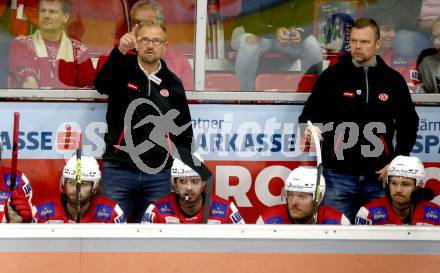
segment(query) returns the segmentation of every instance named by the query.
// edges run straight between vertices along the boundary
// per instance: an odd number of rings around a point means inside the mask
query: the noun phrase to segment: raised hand
[[[121,53],[125,55],[129,50],[136,49],[138,48],[137,40],[135,34],[136,33],[138,29],[138,25],[136,24],[132,29],[131,31],[123,35],[120,40],[118,48]]]

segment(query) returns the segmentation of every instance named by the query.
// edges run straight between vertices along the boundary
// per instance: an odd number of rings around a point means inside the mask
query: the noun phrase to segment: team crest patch
[[[169,95],[169,91],[166,89],[162,89],[161,88],[160,93],[163,97],[168,97]]]
[[[134,84],[129,82],[127,85],[128,88],[132,90],[138,91],[139,89],[139,87],[138,86]]]
[[[5,203],[8,198],[9,198],[12,193],[13,192],[8,192],[0,191],[0,203]]]
[[[96,219],[101,221],[110,220],[112,213],[112,209],[110,206],[101,204],[98,204],[96,207]]]
[[[224,218],[226,217],[226,214],[227,208],[226,204],[218,203],[220,202],[212,202],[211,209],[211,216],[215,217]]]
[[[378,223],[386,221],[386,219],[388,219],[387,213],[385,208],[383,207],[374,207],[372,208],[371,209],[371,213],[370,211],[372,222],[374,223]]]
[[[439,220],[440,210],[437,208],[429,206],[425,206],[424,209],[424,220],[427,222],[432,222],[436,223],[440,221]]]
[[[37,213],[39,217],[44,219],[45,218],[54,217],[55,215],[55,204],[52,202],[48,202],[50,203],[45,203],[38,206],[37,209]]]
[[[174,210],[171,207],[171,202],[169,201],[165,202],[162,203],[158,204],[157,203],[157,208],[160,214],[163,215],[170,215],[175,214]]]
[[[282,220],[281,216],[275,216],[270,218],[266,221],[264,222],[267,224],[282,224]]]
[[[379,100],[380,100],[384,102],[386,102],[388,99],[389,98],[388,94],[384,93],[382,93],[378,95]]]

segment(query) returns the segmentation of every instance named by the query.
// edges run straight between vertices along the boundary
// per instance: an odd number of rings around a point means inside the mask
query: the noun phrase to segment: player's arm
[[[355,218],[355,225],[372,225],[372,222],[370,218],[369,220],[369,211],[367,208],[363,207],[361,207],[358,212]]]
[[[5,209],[5,215],[7,223],[28,223],[32,222],[32,206],[30,202],[24,194],[19,191],[14,191],[8,200],[7,205]]]

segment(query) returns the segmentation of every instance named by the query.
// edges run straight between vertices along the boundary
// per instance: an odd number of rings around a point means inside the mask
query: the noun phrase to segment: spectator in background
[[[321,175],[318,191],[319,195],[315,197],[317,177],[317,168],[300,166],[292,171],[286,180],[284,189],[287,201],[287,204],[276,205],[265,210],[257,221],[257,224],[314,224],[314,206],[318,206],[317,211],[317,224],[330,224],[349,225],[350,223],[347,217],[337,210],[320,204],[325,194],[325,180]]]
[[[206,183],[198,173],[178,159],[174,159],[172,169],[171,177],[174,188],[174,192],[168,196],[160,199],[150,205],[145,212],[142,223],[192,224],[203,223],[203,210],[206,197],[205,193]],[[209,216],[207,222],[209,224],[243,224],[245,223],[234,203],[233,203],[211,194]]]
[[[386,64],[401,74],[404,78],[408,85],[409,90],[413,93],[415,92],[419,83],[418,74],[416,65],[416,61],[413,57],[408,57],[393,49],[393,43],[396,36],[396,32],[394,20],[391,16],[384,14],[385,15],[378,16],[376,21],[379,25],[380,29],[380,33],[381,45],[377,53],[382,57]]]
[[[193,90],[193,72],[191,66],[188,61],[181,53],[176,50],[171,47],[173,46],[168,46],[165,52],[162,57],[167,64],[168,68],[174,73],[182,80],[185,90]],[[159,20],[165,23],[165,19],[164,15],[163,10],[160,4],[154,1],[148,0],[140,0],[135,3],[131,9],[130,14],[130,23],[131,27],[132,27],[142,21],[150,20]]]
[[[424,188],[425,184],[423,180],[425,175],[423,164],[417,157],[401,156],[397,156],[389,165],[384,184],[386,191],[386,196],[376,199],[362,207],[360,209],[356,216],[356,224],[361,225],[388,225],[392,224],[399,225],[405,224],[414,225],[440,225],[440,206],[428,201],[434,197],[434,192]]]
[[[11,87],[24,88],[60,88],[65,89],[74,87],[89,88],[93,87],[93,80],[95,76],[95,71],[87,51],[87,47],[81,43],[68,37],[65,32],[65,26],[68,20],[69,16],[70,3],[66,0],[41,0],[39,3],[39,25],[37,31],[33,34],[29,36],[19,36],[11,42],[10,51],[10,60],[9,69],[13,84]]]
[[[101,174],[98,162],[93,157],[81,156],[81,163],[80,208],[79,213],[77,209],[78,205],[76,185],[76,180],[77,164],[76,155],[68,160],[64,167],[62,176],[60,181],[62,193],[59,197],[42,201],[33,209],[34,217],[34,221],[38,223],[75,223],[79,214],[80,223],[124,223],[126,220],[122,210],[113,200],[97,195]]]
[[[438,20],[433,24],[432,33],[432,40],[434,45],[434,49],[428,49],[423,51],[419,57],[419,63],[418,68],[420,79],[422,83],[419,92],[422,93],[440,93],[440,19],[436,19]]]
[[[240,81],[240,89],[246,91],[254,90],[254,85],[261,55],[267,52],[276,52],[283,55],[283,65],[286,69],[291,66],[293,62],[299,59],[301,60],[301,69],[304,73],[313,65],[322,61],[321,50],[320,44],[312,34],[313,14],[313,1],[306,0],[286,1],[260,0],[243,0],[241,16],[237,19],[236,26],[232,34],[231,41],[231,45],[233,49],[238,51],[235,64],[235,73]]]
[[[377,18],[374,14],[369,12],[370,8],[384,12],[396,19],[395,20],[395,24],[397,31],[393,46],[394,49],[405,56],[414,58],[418,56],[423,49],[431,47],[431,42],[429,39],[429,35],[427,30],[422,28],[420,24],[423,20],[424,13],[422,13],[422,0],[366,0],[367,5],[366,12],[367,17]]]

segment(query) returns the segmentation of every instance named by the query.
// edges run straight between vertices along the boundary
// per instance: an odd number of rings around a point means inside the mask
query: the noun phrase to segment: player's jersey
[[[402,225],[403,223],[399,216],[395,213],[387,196],[385,196],[376,199],[361,208],[357,213],[355,223],[358,225]],[[417,205],[414,211],[413,218],[411,225],[440,225],[440,206],[428,201],[420,201]]]
[[[440,205],[440,180],[434,179],[430,179],[430,180],[426,182],[425,187],[431,189],[435,194],[436,195],[433,200],[430,201],[438,205]]]
[[[404,78],[408,85],[410,91],[413,92],[415,91],[418,84],[420,83],[417,70],[416,61],[415,59],[404,56],[398,53],[391,49],[389,49],[381,56],[386,64],[401,74]]]
[[[100,196],[95,195],[91,199],[89,209],[79,223],[125,223],[126,220],[122,210],[113,200]],[[69,219],[68,215],[63,205],[61,198],[58,199],[45,201],[36,206],[33,207],[33,212],[34,222],[41,223],[74,223],[77,221]]]
[[[161,199],[157,200],[154,204],[150,204],[143,217],[142,223],[149,223],[190,224],[198,224],[203,222],[203,207],[195,216],[187,217],[182,213],[177,200],[177,194],[171,193],[170,195]],[[213,195],[211,198],[210,208],[208,220],[208,224],[244,224],[244,221],[235,205],[217,196]]]
[[[6,203],[8,199],[12,194],[10,182],[11,180],[11,169],[3,166],[0,169],[0,222],[6,222],[6,218],[4,214]],[[17,171],[16,183],[15,188],[16,191],[21,191],[30,203],[32,198],[32,188],[28,179],[24,174],[19,171]]]
[[[257,221],[257,224],[293,224],[289,215],[288,210],[287,204],[278,205],[265,209],[262,214]],[[320,205],[318,209],[318,215],[317,224],[322,224],[345,225],[350,225],[350,222],[346,216],[340,212],[330,207],[324,205]]]

